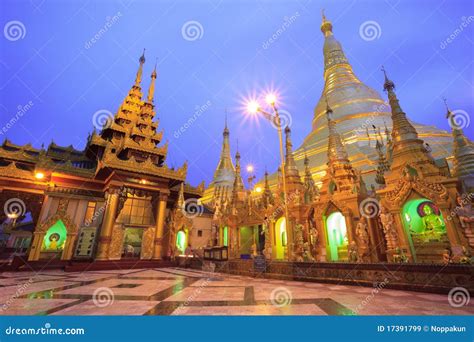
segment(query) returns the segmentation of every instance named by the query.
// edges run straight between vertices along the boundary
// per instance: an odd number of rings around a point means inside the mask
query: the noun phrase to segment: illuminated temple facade
[[[297,150],[293,149],[290,127],[283,127],[284,168],[271,175],[266,172],[263,180],[250,189],[245,188],[241,172],[240,152],[236,151],[233,160],[229,142],[231,131],[225,122],[221,153],[212,181],[205,190],[203,183],[195,188],[186,183],[187,165],[174,169],[166,165],[167,145],[159,128],[154,101],[156,69],[152,71],[149,89],[145,95],[141,86],[145,56],[141,55],[134,83],[113,117],[104,120],[101,131],[90,134],[82,151],[52,143],[46,148],[37,149],[30,145],[18,146],[7,140],[0,146],[0,197],[1,247],[32,262],[44,260],[85,260],[114,261],[124,259],[159,260],[183,254],[190,243],[197,253],[201,247],[208,251],[218,250],[221,258],[234,259],[264,257],[268,260],[311,262],[469,263],[474,247],[474,215],[472,207],[474,188],[474,145],[457,125],[456,116],[446,105],[446,116],[453,130],[449,133],[433,127],[414,123],[403,110],[396,93],[395,84],[384,71],[383,88],[386,98],[364,84],[355,76],[341,46],[332,33],[332,24],[323,16],[321,30],[325,38],[323,50],[325,85],[314,112],[311,132]]]
[[[188,240],[193,226],[192,219],[181,213],[185,198],[196,198],[202,195],[204,185],[194,188],[185,183],[187,168],[186,163],[177,170],[166,166],[167,144],[162,144],[163,132],[158,130],[159,122],[155,117],[154,90],[157,76],[156,67],[151,74],[151,84],[145,97],[142,91],[141,84],[145,58],[143,54],[139,60],[139,66],[134,83],[114,116],[105,118],[102,130],[89,135],[85,149],[80,151],[71,147],[62,147],[52,143],[46,148],[36,149],[30,145],[18,146],[7,140],[0,146],[0,197],[3,247],[20,256],[25,254],[29,261],[48,260],[117,260],[128,258],[147,260],[160,260],[172,254],[177,236]]]
[[[385,74],[384,87],[387,99],[361,82],[354,74],[340,44],[333,35],[331,22],[323,16],[321,30],[324,36],[324,73],[325,85],[314,112],[312,131],[305,139],[301,147],[293,151],[290,128],[283,127],[285,134],[285,151],[284,174],[280,168],[273,176],[266,173],[264,179],[248,190],[244,188],[240,171],[240,153],[235,155],[235,169],[232,163],[228,144],[229,128],[225,127],[222,153],[214,177],[201,201],[214,209],[213,223],[218,236],[216,248],[227,247],[229,258],[256,257],[263,254],[266,259],[315,262],[384,262],[469,263],[474,246],[474,214],[472,209],[474,169],[474,146],[455,123],[455,116],[447,107],[447,116],[453,128],[452,133],[412,122],[403,111],[396,94],[394,82]],[[285,197],[289,214],[285,216]]]

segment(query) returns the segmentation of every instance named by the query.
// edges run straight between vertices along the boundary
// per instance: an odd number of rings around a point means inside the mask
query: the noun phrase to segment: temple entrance
[[[46,259],[61,258],[63,252],[67,237],[67,230],[62,220],[58,220],[57,222],[48,229],[44,237],[42,243],[40,259]]]
[[[175,246],[177,250],[180,255],[184,255],[185,253],[185,251],[188,245],[188,240],[186,232],[183,230],[179,230],[176,235],[176,239]]]
[[[331,261],[337,261],[348,260],[348,243],[346,222],[344,217],[341,212],[332,212],[328,217],[326,221],[326,227],[327,231],[328,243],[330,253],[329,255]]]
[[[123,247],[122,258],[139,258],[141,253],[143,232],[145,230],[141,228],[125,228],[124,230]]]
[[[413,255],[415,255],[417,261],[435,262],[439,261],[445,247],[449,245],[449,241],[446,232],[446,225],[443,217],[438,207],[431,201],[425,198],[408,200],[402,208],[402,220],[404,228],[409,238]]]
[[[244,255],[248,256],[252,254],[252,246],[254,242],[253,228],[245,226],[246,227],[240,227],[239,232],[239,244],[240,248],[239,252],[241,256]]]
[[[286,253],[287,244],[287,240],[286,221],[284,217],[280,217],[282,218],[278,219],[275,225],[275,237],[276,259],[283,260],[285,259]]]

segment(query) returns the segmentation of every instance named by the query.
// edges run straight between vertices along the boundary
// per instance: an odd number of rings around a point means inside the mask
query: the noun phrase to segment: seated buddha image
[[[445,232],[445,224],[440,215],[439,210],[433,203],[429,202],[424,202],[419,205],[418,211],[422,219],[423,225],[425,229],[425,233],[441,232]]]
[[[60,238],[59,234],[57,233],[52,233],[49,238],[50,242],[49,247],[50,250],[58,250],[60,246],[58,246],[58,242]]]

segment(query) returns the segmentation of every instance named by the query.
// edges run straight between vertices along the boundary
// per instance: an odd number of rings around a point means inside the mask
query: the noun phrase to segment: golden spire
[[[223,142],[220,159],[216,170],[215,177],[216,179],[218,171],[225,170],[230,171],[233,173],[235,170],[232,160],[230,151],[229,134],[230,136],[229,130],[227,126],[227,117],[226,117],[224,130],[223,131]]]
[[[385,172],[389,170],[390,169],[389,164],[385,156],[385,154],[383,150],[383,144],[378,140],[380,139],[376,138],[376,148],[378,155],[378,162],[375,180],[377,184],[383,185],[385,184],[385,180],[384,176]]]
[[[460,178],[463,184],[463,190],[467,192],[471,192],[473,185],[467,186],[466,184],[471,182],[474,183],[472,179],[474,178],[474,144],[465,136],[461,126],[456,122],[455,115],[448,107],[446,99],[444,99],[447,112],[446,116],[452,129],[454,150],[453,157],[454,155],[453,164],[453,175]],[[470,178],[470,181],[465,181],[464,178]]]
[[[241,195],[238,194],[242,194],[246,191],[245,190],[244,184],[241,176],[241,172],[240,159],[241,157],[237,147],[237,151],[235,157],[235,175],[233,187],[233,201],[234,203],[242,197]]]
[[[145,50],[144,48],[142,55],[139,59],[139,61],[140,65],[136,75],[135,84],[136,87],[140,87],[140,84],[142,79],[143,65],[145,62]]]
[[[324,14],[324,9],[321,10],[322,15],[322,19],[321,30],[325,36],[326,37],[330,35],[332,35],[332,23],[326,19],[325,12]]]
[[[328,154],[329,164],[337,161],[345,163],[349,163],[348,156],[339,134],[336,129],[336,124],[332,117],[333,112],[328,102],[326,97],[326,103],[327,105],[326,109],[326,113],[328,124],[329,133],[328,140]]]
[[[393,126],[392,131],[392,138],[395,144],[400,141],[419,140],[417,132],[413,125],[409,121],[400,106],[399,101],[394,91],[395,87],[394,82],[390,80],[387,76],[386,71],[382,65],[382,70],[384,74],[385,81],[384,82],[384,89],[388,94],[392,115]]]
[[[184,183],[183,181],[180,185],[179,193],[178,196],[177,207],[182,209],[185,210],[185,206],[184,191]]]
[[[286,178],[288,178],[290,183],[293,181],[300,182],[300,179],[298,169],[295,162],[293,155],[291,137],[291,130],[288,126],[285,128],[286,142],[286,153],[285,164]]]
[[[148,93],[147,99],[148,103],[152,104],[153,102],[154,95],[155,89],[155,81],[157,77],[156,66],[157,66],[157,62],[156,61],[154,69],[151,75],[151,81]]]

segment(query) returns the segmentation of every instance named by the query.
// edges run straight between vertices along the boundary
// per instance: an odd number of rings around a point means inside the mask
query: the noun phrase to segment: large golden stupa
[[[378,159],[378,153],[376,147],[377,140],[385,144],[390,144],[391,136],[391,129],[390,108],[378,92],[364,84],[358,79],[343,51],[342,47],[333,34],[331,22],[323,16],[321,30],[325,38],[323,49],[324,59],[324,73],[325,85],[320,98],[314,110],[311,133],[306,137],[302,145],[293,153],[298,169],[303,172],[305,155],[308,155],[311,172],[317,184],[325,173],[327,160],[328,130],[326,116],[326,98],[333,111],[333,116],[346,148],[353,167],[361,171],[367,185],[374,184]],[[452,137],[450,133],[432,126],[428,126],[412,122],[434,159],[446,158],[450,161],[452,154]]]

